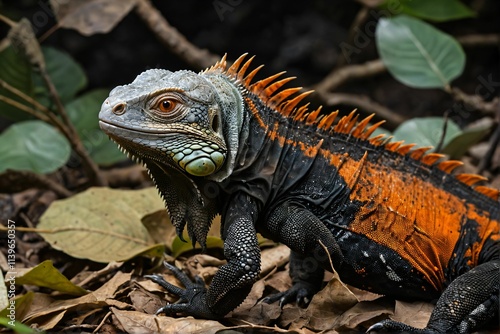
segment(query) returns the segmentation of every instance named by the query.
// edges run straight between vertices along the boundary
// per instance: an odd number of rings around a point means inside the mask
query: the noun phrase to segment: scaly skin
[[[333,124],[338,113],[320,115],[320,109],[309,111],[298,104],[308,93],[298,94],[299,88],[279,90],[290,78],[275,81],[280,74],[252,83],[256,70],[246,74],[251,61],[242,56],[228,69],[224,59],[204,72],[150,70],[141,74],[130,85],[116,87],[105,102],[99,115],[101,128],[130,155],[147,167],[165,203],[179,237],[186,224],[191,240],[204,246],[211,220],[218,213],[222,214],[222,236],[227,264],[221,267],[208,288],[198,279],[193,283],[178,269],[168,266],[186,287],[181,290],[153,274],[150,278],[181,298],[181,303],[167,305],[159,311],[169,314],[185,314],[214,319],[222,317],[242,302],[259,276],[260,256],[256,233],[286,244],[292,251],[290,270],[294,285],[290,290],[267,298],[268,303],[279,300],[281,304],[295,301],[305,307],[320,287],[324,271],[330,269],[330,261],[344,282],[371,291],[401,299],[439,300],[426,329],[417,329],[389,320],[373,325],[370,330],[379,330],[433,333],[469,333],[498,313],[500,250],[500,207],[497,190],[475,185],[485,179],[476,175],[450,173],[460,162],[443,160],[441,155],[425,152],[429,148],[412,149],[413,145],[404,145],[371,135],[379,124],[368,126],[371,116],[359,122],[354,112]]]

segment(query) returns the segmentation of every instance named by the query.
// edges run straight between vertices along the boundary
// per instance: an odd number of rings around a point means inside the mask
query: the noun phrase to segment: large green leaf
[[[46,69],[55,88],[63,103],[72,100],[77,92],[84,88],[87,84],[87,78],[83,69],[71,56],[66,53],[51,47],[42,47],[46,65]],[[52,103],[49,92],[46,87],[39,73],[35,73],[33,79],[35,83],[37,100],[46,106],[51,107]]]
[[[159,210],[164,210],[164,205],[155,188],[150,188],[139,190],[117,190],[106,188],[92,188],[69,198],[53,202],[40,219],[38,231],[51,246],[74,257],[88,259],[98,262],[123,261],[139,255],[146,255],[156,257],[161,256],[164,250],[164,245],[156,243],[142,223],[143,217]]]
[[[32,68],[27,58],[22,54],[16,51],[11,45],[0,52],[0,79],[29,96],[33,96],[34,88],[32,80]],[[31,116],[12,106],[0,100],[0,116],[14,120],[25,120],[31,118]],[[0,95],[7,97],[21,103],[26,104],[23,100],[7,90],[0,87]]]
[[[41,121],[35,120],[17,123],[11,126],[0,135],[0,172],[4,172],[6,169],[27,170],[39,173],[49,173],[55,171],[66,163],[70,156],[71,149],[67,139],[55,129],[51,126]]]
[[[109,165],[126,159],[126,156],[117,148],[116,144],[109,139],[99,127],[98,120],[98,114],[103,102],[109,94],[109,90],[100,89],[89,92],[73,100],[66,105],[66,110],[72,122],[75,126],[87,150],[94,161],[99,164],[104,165]]]
[[[394,140],[398,141],[403,140],[407,143],[414,143],[421,147],[428,146],[436,147],[440,142],[443,132],[445,120],[441,117],[427,117],[423,118],[414,118],[404,122],[393,132]],[[443,144],[446,146],[453,138],[461,133],[461,131],[457,124],[450,120],[449,119]]]
[[[420,88],[446,88],[451,81],[462,73],[465,63],[465,55],[459,43],[452,37],[436,29],[432,26],[420,20],[402,15],[390,19],[384,18],[380,19],[376,31],[376,42],[380,56],[388,70],[397,80],[411,87]]]
[[[458,0],[400,0],[401,9],[403,13],[420,18],[439,22],[458,19],[466,18],[475,16],[475,12]]]

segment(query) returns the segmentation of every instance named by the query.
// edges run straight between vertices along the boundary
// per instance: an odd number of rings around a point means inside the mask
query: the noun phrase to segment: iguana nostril
[[[126,103],[122,102],[117,104],[112,108],[112,112],[117,115],[120,115],[124,113],[126,109]]]

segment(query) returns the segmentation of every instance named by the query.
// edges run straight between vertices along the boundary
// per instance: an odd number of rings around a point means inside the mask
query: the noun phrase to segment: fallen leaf
[[[175,318],[164,316],[151,315],[136,311],[124,311],[113,308],[111,308],[113,315],[113,322],[117,325],[125,332],[130,334],[139,333],[137,334],[148,333],[171,333],[214,334],[221,330],[228,328],[217,321],[209,320],[196,319],[192,317],[180,318]]]
[[[335,328],[340,331],[354,331],[354,330],[363,332],[370,326],[388,316],[393,314],[394,302],[386,298],[381,298],[374,301],[361,301],[345,312],[338,318],[335,324]]]
[[[210,283],[213,277],[220,267],[226,263],[226,260],[221,260],[215,257],[205,254],[196,254],[187,259],[184,263],[184,267],[191,277],[200,276],[205,282]]]
[[[50,0],[51,7],[56,15],[59,25],[64,28],[75,29],[83,35],[88,36],[98,33],[106,33],[112,30],[133,8],[138,0],[74,0],[68,1]]]
[[[285,291],[291,288],[292,284],[292,281],[289,275],[289,271],[278,271],[266,279],[266,285],[272,288],[277,291]]]
[[[129,295],[133,306],[138,311],[149,314],[155,314],[158,309],[165,305],[165,302],[160,299],[160,297],[152,293],[140,289],[136,289],[131,291]]]
[[[284,266],[289,260],[290,250],[287,246],[283,245],[279,245],[277,246],[263,249],[261,252],[261,277],[266,275],[273,270]]]
[[[163,208],[159,210],[150,214],[145,215],[142,219],[143,224],[156,243],[162,243],[168,246],[169,248],[176,236],[176,232],[175,228],[171,223],[170,219],[166,210]]]
[[[431,314],[434,307],[431,303],[423,302],[406,302],[397,300],[395,305],[394,316],[390,317],[394,320],[399,321],[414,327],[420,328],[424,328],[427,324],[429,320]]]
[[[33,302],[33,300],[35,293],[31,291],[30,291],[25,294],[21,296],[18,296],[13,299],[15,303],[15,314],[16,320],[21,320],[29,310]],[[0,312],[0,317],[4,318],[8,316],[11,312],[12,311],[8,309],[8,305],[7,307],[2,309]]]
[[[10,272],[6,275],[14,275],[16,285],[33,285],[52,289],[63,293],[78,296],[86,295],[88,291],[80,287],[75,285],[71,282],[53,266],[52,261],[47,260],[32,268],[26,268],[16,269],[16,272]]]
[[[45,324],[47,327],[40,325],[39,328],[46,330],[51,329],[57,324],[56,320],[61,318],[61,313],[72,313],[83,314],[94,309],[106,307],[110,305],[116,305],[117,301],[113,299],[121,286],[125,283],[130,281],[131,275],[130,273],[117,272],[113,277],[97,290],[80,297],[72,299],[58,300],[54,300],[49,303],[34,303],[22,321],[28,324]],[[120,306],[124,306],[122,303]]]
[[[313,297],[304,314],[297,319],[293,321],[290,328],[299,328],[306,327],[312,330],[328,330],[335,329],[335,325],[338,317],[342,315],[346,311],[358,303],[357,299],[351,291],[335,276],[326,286]]]
[[[164,205],[155,188],[151,187],[140,190],[117,190],[106,188],[91,188],[72,197],[54,202],[42,216],[38,225],[38,231],[53,248],[60,250],[74,257],[88,259],[98,262],[124,261],[139,255],[162,256],[165,246],[156,244],[140,220],[146,215],[164,208]]]
[[[263,296],[265,288],[265,282],[262,278],[254,284],[249,294],[242,304],[229,315],[231,320],[240,319],[252,324],[261,325],[268,325],[281,316],[281,309],[278,303],[271,304],[259,302],[259,301]]]

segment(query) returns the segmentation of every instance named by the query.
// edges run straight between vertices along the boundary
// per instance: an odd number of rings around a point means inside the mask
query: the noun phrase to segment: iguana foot
[[[166,262],[164,262],[165,267],[171,271],[174,275],[185,287],[185,290],[168,282],[161,276],[156,274],[150,275],[145,275],[144,277],[149,279],[160,285],[169,292],[179,297],[179,302],[172,304],[168,304],[158,310],[156,314],[164,313],[167,315],[183,314],[201,318],[212,319],[220,318],[220,316],[210,310],[206,302],[206,294],[207,290],[204,281],[198,276],[194,277],[194,282],[184,273],[176,267]]]
[[[289,289],[283,292],[277,293],[267,297],[263,299],[263,302],[270,304],[278,301],[281,308],[287,303],[296,302],[298,306],[304,308],[308,306],[314,295],[318,289],[313,285],[306,282],[301,281],[296,283]]]

